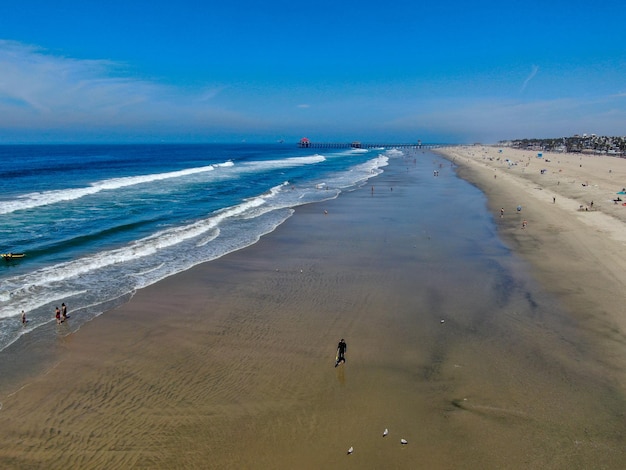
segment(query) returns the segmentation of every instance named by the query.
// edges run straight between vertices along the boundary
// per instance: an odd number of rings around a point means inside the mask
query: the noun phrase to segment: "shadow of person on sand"
[[[345,367],[337,367],[336,369],[336,373],[337,379],[339,383],[342,387],[345,386]]]

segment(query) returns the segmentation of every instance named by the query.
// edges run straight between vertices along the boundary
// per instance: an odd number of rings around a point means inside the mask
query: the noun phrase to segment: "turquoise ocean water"
[[[136,290],[191,267],[253,244],[263,235],[272,231],[289,217],[295,206],[334,198],[365,183],[384,169],[389,159],[403,157],[400,150],[378,149],[374,150],[326,149],[319,152],[286,144],[211,145],[36,145],[0,146],[0,253],[23,252],[26,258],[10,261],[0,260],[0,351],[17,341],[21,336],[49,330],[54,323],[54,309],[63,302],[69,306],[71,330],[129,299]],[[19,320],[23,309],[29,322],[24,328]]]

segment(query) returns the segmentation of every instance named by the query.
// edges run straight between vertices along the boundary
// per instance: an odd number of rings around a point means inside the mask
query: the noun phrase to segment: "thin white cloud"
[[[219,93],[223,91],[226,87],[223,86],[219,87],[205,88],[198,96],[198,101],[202,102],[209,101],[213,99],[217,96],[219,95]]]
[[[36,47],[9,41],[0,41],[0,98],[14,106],[16,111],[28,112],[33,116],[61,111],[70,105],[75,109],[92,109],[106,102],[108,106],[126,104],[129,99],[136,102],[139,97],[147,92],[148,85],[132,80],[111,76],[115,65],[107,61],[79,60],[51,55]]]
[[[536,65],[532,65],[531,72],[524,81],[521,88],[520,92],[523,93],[525,90],[528,84],[537,74],[540,68]]]
[[[138,127],[148,128],[153,124],[165,125],[169,122],[174,129],[184,123],[191,127],[201,128],[208,125],[214,125],[236,127],[240,121],[249,121],[235,113],[220,109],[210,103],[224,88],[210,87],[195,92],[141,79],[125,74],[125,68],[120,64],[105,60],[85,60],[65,57],[53,54],[41,48],[12,41],[0,40],[0,130],[23,129],[70,129]]]

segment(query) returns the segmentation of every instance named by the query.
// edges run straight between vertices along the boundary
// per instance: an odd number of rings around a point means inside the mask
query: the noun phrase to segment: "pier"
[[[428,145],[422,145],[421,141],[414,143],[364,143],[356,141],[350,143],[332,142],[311,142],[308,138],[304,138],[299,141],[298,146],[300,148],[325,149],[340,149],[344,148],[347,149],[351,148],[354,149],[393,148],[403,148],[428,149],[438,147],[438,145],[426,144]]]

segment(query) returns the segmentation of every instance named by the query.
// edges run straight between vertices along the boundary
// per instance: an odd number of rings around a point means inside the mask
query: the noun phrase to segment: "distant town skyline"
[[[508,145],[519,148],[527,148],[540,149],[549,151],[568,152],[580,152],[621,156],[626,155],[626,136],[599,136],[595,134],[588,134],[584,133],[581,135],[575,135],[567,137],[537,138],[530,138],[516,139],[500,142],[501,144]]]
[[[304,136],[316,141],[371,141],[465,143],[587,134],[626,135],[626,30],[623,26],[626,6],[618,2],[511,2],[480,1],[470,4],[452,1],[434,4],[401,1],[384,3],[320,1],[308,4],[272,0],[262,3],[243,1],[211,5],[187,0],[175,3],[158,1],[31,1],[0,5],[0,143],[95,142],[296,142]]]

